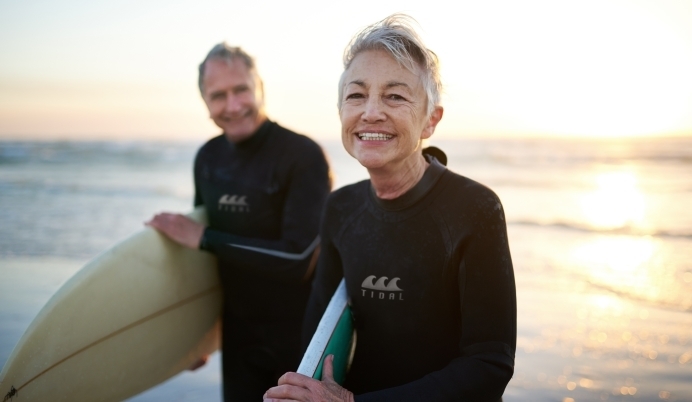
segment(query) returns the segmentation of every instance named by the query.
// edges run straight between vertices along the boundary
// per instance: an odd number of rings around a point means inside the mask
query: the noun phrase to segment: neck
[[[227,133],[224,133],[226,138],[231,142],[237,144],[241,143],[247,140],[256,134],[260,127],[267,121],[267,117],[263,115],[259,115],[255,123],[254,127],[251,132],[243,134],[228,135]]]
[[[421,153],[416,153],[395,168],[385,167],[374,169],[368,169],[372,186],[377,196],[381,199],[394,199],[404,194],[418,183],[421,179],[426,169],[429,165]]]

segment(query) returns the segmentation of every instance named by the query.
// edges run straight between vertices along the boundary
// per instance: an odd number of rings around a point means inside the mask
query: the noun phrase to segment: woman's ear
[[[430,138],[433,134],[437,125],[441,120],[443,115],[443,111],[444,111],[442,106],[436,106],[430,115],[429,120],[428,118],[427,124],[422,133],[421,139],[426,139]]]

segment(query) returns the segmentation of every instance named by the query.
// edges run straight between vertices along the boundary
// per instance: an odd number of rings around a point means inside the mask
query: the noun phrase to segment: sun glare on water
[[[602,238],[586,243],[575,249],[573,254],[573,258],[584,266],[594,267],[594,271],[598,271],[597,276],[607,276],[614,275],[620,277],[624,274],[632,274],[650,261],[656,249],[655,244],[650,238],[646,237],[639,238],[627,236],[603,236]]]
[[[656,242],[648,236],[640,236],[628,234],[605,234],[575,247],[571,254],[571,260],[581,268],[591,283],[621,292],[630,293],[649,300],[656,299],[659,288],[657,275],[651,271],[651,263],[656,253]],[[590,227],[599,230],[625,230],[644,227],[646,213],[646,203],[644,195],[638,187],[636,173],[620,170],[599,173],[594,178],[595,186],[593,190],[583,195],[580,201],[584,222]]]
[[[643,222],[646,210],[646,205],[644,196],[637,186],[637,178],[634,173],[617,171],[602,173],[595,177],[596,189],[592,192],[585,194],[581,200],[582,212],[588,223],[593,227],[599,229],[617,229],[629,226],[640,226]]]

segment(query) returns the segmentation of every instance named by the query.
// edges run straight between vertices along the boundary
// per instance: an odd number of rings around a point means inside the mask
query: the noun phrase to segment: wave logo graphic
[[[221,197],[218,202],[218,206],[220,210],[235,212],[249,212],[249,205],[246,200],[248,196],[242,196],[234,195],[230,196],[226,194]]]
[[[403,300],[403,289],[399,288],[398,283],[401,278],[395,277],[390,280],[385,276],[378,278],[374,275],[370,275],[363,281],[361,286],[362,296],[374,299],[387,300]]]

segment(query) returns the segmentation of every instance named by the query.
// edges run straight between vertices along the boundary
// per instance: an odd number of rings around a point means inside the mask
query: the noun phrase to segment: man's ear
[[[261,98],[261,102],[262,106],[264,106],[265,100],[265,95],[263,81],[259,75],[255,74],[256,96],[257,94],[257,90]]]
[[[437,125],[440,121],[442,119],[444,110],[442,106],[436,106],[430,115],[428,119],[427,124],[422,133],[421,139],[426,139],[430,138],[433,134]]]

